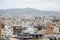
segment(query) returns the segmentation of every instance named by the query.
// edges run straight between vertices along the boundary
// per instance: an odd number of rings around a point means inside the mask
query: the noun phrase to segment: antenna
[[[13,1],[13,8],[15,8],[15,5],[14,0]]]
[[[15,8],[15,2],[13,5],[13,8]]]

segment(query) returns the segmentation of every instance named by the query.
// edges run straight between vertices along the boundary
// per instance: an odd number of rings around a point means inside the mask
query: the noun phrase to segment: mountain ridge
[[[29,15],[29,14],[37,16],[41,16],[48,15],[55,16],[59,16],[60,15],[60,11],[44,11],[36,9],[30,8],[24,8],[22,9],[14,8],[12,9],[0,9],[0,15]]]

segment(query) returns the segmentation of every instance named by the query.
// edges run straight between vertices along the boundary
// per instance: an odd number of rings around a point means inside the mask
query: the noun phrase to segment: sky
[[[27,7],[36,9],[43,10],[47,10],[56,11],[60,11],[60,0],[0,0],[0,9],[4,9],[17,8],[27,8]]]

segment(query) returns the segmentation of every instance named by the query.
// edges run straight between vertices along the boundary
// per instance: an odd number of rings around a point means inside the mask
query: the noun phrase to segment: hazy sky
[[[27,8],[28,7],[37,9],[44,10],[59,10],[60,12],[60,0],[0,0],[0,9],[4,9],[15,8]]]

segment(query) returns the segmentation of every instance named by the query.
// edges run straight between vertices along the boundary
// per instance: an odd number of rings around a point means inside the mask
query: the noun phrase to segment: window
[[[4,28],[4,25],[2,25],[2,28]]]
[[[60,26],[59,28],[59,33],[60,31]]]

